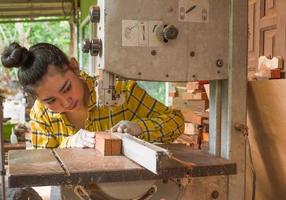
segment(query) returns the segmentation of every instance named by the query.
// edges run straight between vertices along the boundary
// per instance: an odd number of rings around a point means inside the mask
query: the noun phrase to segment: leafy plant
[[[4,23],[0,23],[0,51],[2,52],[6,46],[15,41],[24,46],[28,48],[33,45],[40,42],[44,42],[51,43],[57,46],[62,49],[65,53],[69,54],[70,34],[70,27],[68,21],[42,21],[40,22],[34,22]],[[8,77],[12,80],[17,80],[17,69],[7,70],[0,63],[0,74],[3,76]]]

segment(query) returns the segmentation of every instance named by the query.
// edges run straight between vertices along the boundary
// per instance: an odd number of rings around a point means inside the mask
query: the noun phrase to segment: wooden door
[[[286,52],[285,48],[286,48],[285,32],[286,26],[285,27],[286,21],[286,0],[249,0],[248,23],[248,78],[251,79],[253,74],[256,70],[258,65],[258,57],[263,55],[272,57],[275,56],[280,56],[285,59]]]

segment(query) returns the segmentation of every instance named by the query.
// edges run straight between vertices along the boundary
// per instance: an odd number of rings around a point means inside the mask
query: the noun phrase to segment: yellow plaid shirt
[[[94,87],[95,79],[89,76],[85,73],[81,71],[81,76],[86,82],[90,92],[90,97],[88,105],[88,117],[85,122],[84,129],[96,132],[107,130],[122,120],[127,120],[138,123],[142,130],[140,138],[150,142],[158,142],[169,143],[171,142],[184,132],[184,118],[180,111],[171,109],[167,107],[147,94],[144,90],[139,87],[135,81],[119,81],[116,85],[116,91],[125,96],[125,102],[123,105],[114,107],[96,107],[96,93]],[[53,148],[60,147],[62,148],[69,147],[69,137],[73,135],[78,131],[69,121],[64,113],[55,113],[45,107],[40,101],[36,100],[30,114],[30,120],[32,135],[32,143],[34,148]]]

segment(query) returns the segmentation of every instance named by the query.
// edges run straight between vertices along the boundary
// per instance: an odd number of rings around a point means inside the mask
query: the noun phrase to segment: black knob
[[[90,55],[93,56],[97,56],[101,51],[102,47],[102,43],[100,39],[94,38],[96,39],[88,40],[90,39],[85,39],[82,44],[82,49],[83,53],[87,53],[90,52]]]
[[[101,40],[96,38],[97,39],[93,39],[91,40],[91,44],[90,55],[92,56],[96,56],[100,53],[102,48],[102,44]]]
[[[89,53],[90,47],[90,43],[89,39],[85,39],[84,41],[83,39],[82,46],[82,52],[85,53]]]
[[[98,23],[100,19],[100,7],[98,6],[91,6],[89,10],[89,14],[90,22],[94,23]]]
[[[164,39],[169,40],[178,38],[177,37],[179,32],[177,28],[173,25],[170,25],[166,26],[163,30],[163,35]]]

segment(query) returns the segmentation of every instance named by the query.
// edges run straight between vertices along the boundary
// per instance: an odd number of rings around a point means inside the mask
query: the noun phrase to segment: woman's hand
[[[95,146],[95,132],[90,132],[86,130],[82,129],[80,129],[76,134],[70,137],[70,142],[72,148],[94,148]]]
[[[137,136],[141,135],[142,131],[141,127],[135,122],[133,122],[126,120],[122,120],[113,127],[111,128],[111,132],[126,133],[131,134],[129,135]]]

